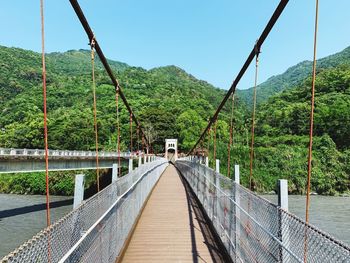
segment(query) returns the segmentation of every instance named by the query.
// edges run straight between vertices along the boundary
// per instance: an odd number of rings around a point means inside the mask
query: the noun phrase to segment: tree
[[[192,110],[188,110],[184,112],[177,118],[176,123],[179,135],[179,141],[181,146],[181,150],[186,151],[190,150],[194,145],[198,139],[205,126],[206,122],[202,119],[196,111]]]

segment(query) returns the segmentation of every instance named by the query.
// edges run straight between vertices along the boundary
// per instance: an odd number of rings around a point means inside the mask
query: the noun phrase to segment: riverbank
[[[45,172],[32,172],[30,173],[4,174],[0,174],[0,193],[10,194],[31,195],[46,195],[46,187]],[[51,195],[66,196],[72,196],[74,193],[74,185],[75,175],[81,173],[85,174],[85,188],[89,189],[96,185],[96,172],[92,170],[81,170],[79,171],[55,171],[49,173],[49,187]],[[104,176],[108,175],[108,169],[100,170],[100,175],[101,181]]]
[[[0,193],[14,194],[29,195],[27,194],[36,195],[42,195],[46,193],[46,188],[45,173],[39,172],[35,172],[31,173],[9,174],[0,174]],[[50,194],[55,195],[59,195],[68,196],[73,195],[74,187],[74,174],[71,172],[64,171],[66,172],[54,172],[50,173],[50,178],[49,182],[50,190]]]

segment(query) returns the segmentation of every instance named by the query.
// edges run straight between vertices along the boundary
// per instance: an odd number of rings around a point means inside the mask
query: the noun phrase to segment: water
[[[320,229],[348,245],[350,245],[350,197],[341,197],[319,196],[311,196],[310,203],[309,217],[310,223]],[[303,219],[305,219],[305,206],[306,197],[298,195],[289,195],[289,211],[294,214]],[[263,197],[277,204],[277,195],[264,195]]]
[[[46,227],[46,200],[45,196],[31,195],[22,195],[0,194],[0,259],[26,241],[31,238],[41,230]],[[52,207],[51,212],[51,221],[53,222],[60,218],[72,210],[72,197],[52,196],[50,198]]]
[[[0,194],[0,258],[6,255],[20,245],[46,227],[45,196],[33,196]],[[347,244],[350,244],[350,197],[339,197],[311,196],[310,222],[318,228],[328,233]],[[72,208],[71,201],[71,197],[51,196],[52,206],[59,206],[51,209],[51,218],[53,222],[68,213]],[[305,216],[305,196],[289,196],[289,211],[302,218]],[[277,196],[273,195],[265,195],[263,197],[275,203],[277,202]],[[37,210],[38,208],[42,210],[32,212],[29,210]],[[26,209],[15,209],[24,207]],[[43,205],[38,207],[39,203]]]

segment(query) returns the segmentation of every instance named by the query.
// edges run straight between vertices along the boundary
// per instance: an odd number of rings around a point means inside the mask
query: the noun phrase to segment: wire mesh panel
[[[199,163],[197,159],[192,157],[176,161],[176,165],[188,182],[200,201],[218,234],[234,262],[312,262],[316,263],[329,262],[350,262],[350,248],[344,244],[305,222],[301,219],[289,213],[224,176],[217,173],[212,169]]]
[[[4,258],[0,262],[115,262],[126,239],[147,197],[162,173],[168,164],[167,160],[162,158],[150,163],[144,164],[137,169],[113,183],[89,199],[84,202],[76,209],[49,227],[42,231],[17,249]]]

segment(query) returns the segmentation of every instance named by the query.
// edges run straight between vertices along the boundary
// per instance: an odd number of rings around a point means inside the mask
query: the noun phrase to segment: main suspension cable
[[[253,107],[252,118],[251,137],[250,157],[250,168],[249,185],[249,189],[252,190],[253,190],[252,182],[253,174],[253,169],[254,149],[254,144],[255,128],[255,124],[256,104],[256,95],[258,75],[259,59],[259,55],[260,51],[256,45],[256,56],[255,75],[254,91],[253,96]]]
[[[190,155],[194,150],[197,146],[200,141],[202,140],[206,133],[213,124],[224,106],[226,102],[232,94],[234,94],[237,86],[243,76],[256,55],[256,50],[255,52],[256,47],[260,48],[264,42],[282,13],[289,1],[290,0],[281,0],[265,28],[248,57],[228,91],[214,114],[209,121],[205,129],[197,141],[192,148],[186,155]]]
[[[100,190],[99,181],[99,162],[98,143],[98,136],[97,117],[97,110],[96,95],[96,91],[95,72],[94,57],[95,57],[94,53],[95,45],[95,40],[93,37],[90,43],[91,49],[91,55],[92,75],[92,80],[93,100],[93,106],[94,122],[95,142],[96,162],[96,172],[97,188],[97,192],[101,191]]]
[[[94,39],[95,45],[95,50],[99,57],[101,62],[105,69],[113,84],[115,88],[116,93],[118,88],[119,90],[119,94],[125,105],[129,113],[132,114],[133,119],[136,125],[140,125],[140,130],[142,135],[145,139],[146,146],[148,143],[144,131],[141,124],[137,119],[131,108],[131,107],[126,98],[117,79],[115,77],[110,66],[109,65],[107,60],[103,53],[103,52],[85,16],[77,0],[69,0],[85,31],[91,43],[91,39]]]

